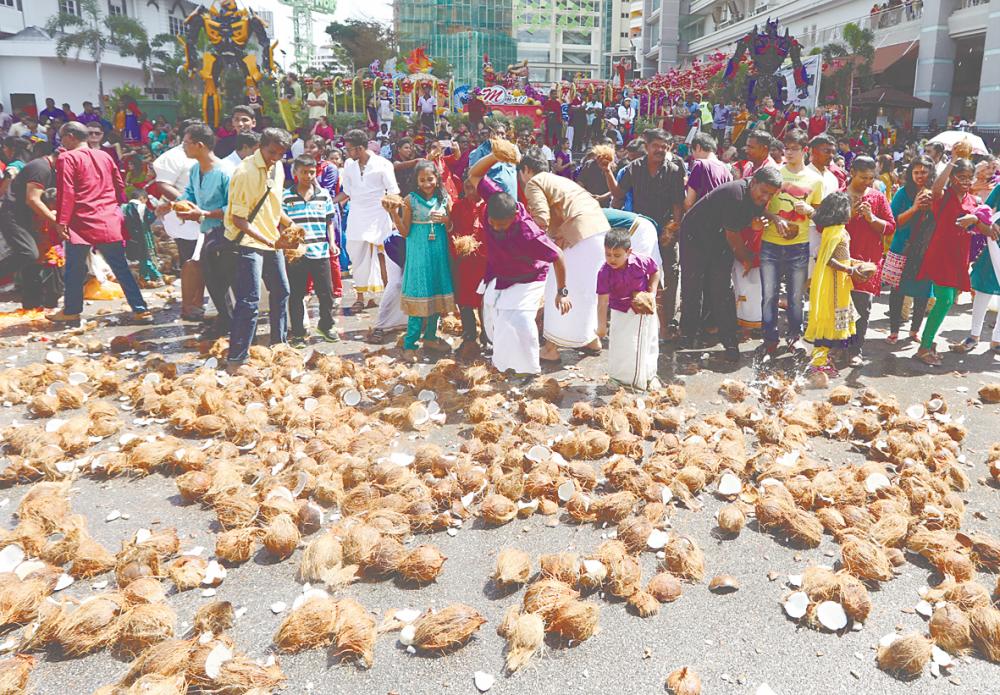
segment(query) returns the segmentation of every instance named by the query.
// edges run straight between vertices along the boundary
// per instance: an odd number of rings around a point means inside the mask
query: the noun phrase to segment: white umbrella
[[[942,143],[947,151],[951,151],[954,144],[963,140],[968,140],[971,145],[974,154],[987,155],[990,153],[981,137],[964,131],[951,130],[943,132],[932,138],[929,143]]]

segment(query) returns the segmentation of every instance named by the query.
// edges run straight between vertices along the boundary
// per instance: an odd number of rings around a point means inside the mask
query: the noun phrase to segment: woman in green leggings
[[[974,167],[970,160],[961,157],[960,144],[954,147],[956,157],[945,168],[934,182],[932,207],[936,225],[917,278],[933,280],[935,303],[928,315],[918,351],[914,357],[928,365],[939,365],[942,359],[936,354],[935,339],[945,317],[960,291],[970,291],[969,262],[970,233],[980,233],[995,239],[999,228],[982,220],[973,213],[979,205],[969,191],[974,179]]]

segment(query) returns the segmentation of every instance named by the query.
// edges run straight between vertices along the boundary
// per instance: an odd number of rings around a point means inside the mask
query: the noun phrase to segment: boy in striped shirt
[[[335,242],[338,237],[337,232],[338,215],[329,193],[317,184],[317,164],[313,157],[302,155],[294,160],[292,168],[294,184],[283,196],[283,211],[293,222],[305,230],[305,255],[296,261],[286,265],[290,291],[289,301],[290,343],[297,347],[305,347],[304,304],[310,275],[313,281],[313,288],[319,301],[318,335],[327,342],[337,342],[340,336],[334,328],[333,303],[330,256],[340,254]]]

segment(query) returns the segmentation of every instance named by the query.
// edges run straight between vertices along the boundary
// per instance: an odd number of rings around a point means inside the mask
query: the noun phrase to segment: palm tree
[[[103,107],[105,95],[103,81],[103,56],[110,46],[116,47],[123,56],[134,55],[143,67],[144,75],[149,75],[150,52],[148,36],[144,28],[136,20],[123,16],[105,16],[98,0],[78,0],[80,15],[61,12],[50,18],[46,24],[46,29],[49,33],[58,35],[56,49],[57,55],[64,61],[72,50],[77,59],[85,49],[94,61],[98,85],[99,102]]]

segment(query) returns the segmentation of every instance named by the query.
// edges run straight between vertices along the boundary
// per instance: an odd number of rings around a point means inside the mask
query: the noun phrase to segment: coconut
[[[524,594],[523,603],[525,612],[539,614],[548,623],[556,608],[562,603],[579,597],[579,592],[563,582],[553,579],[541,579],[528,586]]]
[[[596,498],[591,504],[598,521],[615,523],[621,521],[630,515],[639,498],[630,491],[622,491]]]
[[[590,638],[598,632],[598,625],[599,607],[592,602],[570,599],[559,604],[552,613],[548,621],[548,630],[557,634],[569,640],[578,641],[583,641]]]
[[[31,413],[40,418],[49,418],[55,415],[59,407],[59,401],[54,395],[38,394],[32,398],[29,404],[29,409]]]
[[[871,599],[867,589],[861,581],[848,573],[842,572],[837,575],[839,586],[839,601],[848,617],[857,622],[864,622],[870,613],[872,605]]]
[[[376,625],[374,619],[365,608],[353,599],[345,599],[337,603],[336,618],[333,629],[338,656],[352,656],[358,658],[369,668],[373,665],[376,634]]]
[[[577,554],[568,552],[540,555],[539,560],[541,577],[555,579],[571,586],[575,585],[579,578],[579,559]]]
[[[17,654],[10,658],[0,660],[0,695],[16,695],[27,692],[27,686],[30,673],[37,663],[37,659],[31,655]]]
[[[211,473],[201,470],[192,470],[180,475],[175,479],[175,483],[183,500],[190,503],[203,500],[211,487],[213,479]]]
[[[0,626],[28,623],[36,617],[39,607],[50,592],[50,587],[48,581],[38,578],[32,578],[24,580],[14,579],[0,586]]]
[[[168,567],[167,572],[179,592],[190,590],[200,586],[206,570],[208,562],[202,558],[194,556],[183,556],[173,561]]]
[[[877,654],[878,667],[902,680],[911,680],[919,677],[930,662],[932,642],[924,636],[917,633],[911,633],[903,636],[897,636],[887,645],[883,643],[879,646]]]
[[[293,653],[332,644],[334,639],[334,627],[336,622],[338,603],[329,597],[317,597],[308,600],[288,615],[282,622],[273,640],[278,650],[282,652]]]
[[[842,564],[847,571],[860,579],[872,581],[887,581],[893,578],[892,566],[882,548],[874,543],[852,536],[845,538],[841,546]]]
[[[1000,383],[990,383],[981,387],[978,393],[979,397],[984,403],[991,404],[1000,403]]]
[[[964,546],[971,550],[971,558],[977,567],[993,573],[1000,573],[1000,541],[986,534],[981,533],[968,535],[964,534],[956,534],[956,539]]]
[[[658,614],[660,606],[658,600],[651,594],[646,591],[638,590],[628,597],[627,603],[628,607],[636,613],[640,617],[645,618]]]
[[[436,580],[442,570],[446,558],[436,546],[424,544],[416,547],[404,556],[398,566],[398,572],[408,580],[418,583],[428,583]]]
[[[504,548],[498,555],[495,569],[492,577],[496,584],[503,587],[527,583],[531,575],[531,560],[529,555],[522,550],[510,548]]]
[[[160,603],[166,601],[166,593],[162,585],[158,579],[154,577],[143,577],[130,582],[123,592],[126,603],[130,606],[142,604]]]
[[[545,629],[543,620],[540,616],[530,613],[517,614],[504,635],[507,641],[506,668],[509,673],[514,673],[527,664],[536,653],[540,652],[544,642]]]
[[[654,529],[653,523],[643,516],[641,517],[631,517],[626,519],[619,523],[617,537],[624,543],[631,553],[639,553],[647,548],[647,540]]]
[[[608,575],[608,569],[600,560],[594,559],[586,559],[581,562],[580,567],[579,585],[586,590],[596,590],[602,587],[607,579]]]
[[[574,422],[578,424],[583,424],[591,422],[594,416],[594,409],[592,405],[585,401],[579,401],[573,404],[571,417]]]
[[[740,585],[737,579],[730,575],[723,574],[714,576],[709,584],[709,591],[720,594],[731,593],[739,590]]]
[[[813,514],[797,508],[790,508],[785,518],[784,531],[793,542],[804,547],[813,548],[818,547],[822,539],[823,526]]]
[[[731,379],[726,379],[721,382],[718,392],[731,402],[736,403],[744,401],[749,396],[750,392],[749,387],[744,383],[740,381]]]
[[[741,507],[736,504],[727,504],[718,511],[718,527],[725,533],[735,536],[739,534],[744,526],[746,521],[746,517]]]
[[[975,568],[974,564],[968,555],[954,550],[950,550],[941,554],[933,556],[931,559],[932,564],[943,574],[953,577],[960,582],[964,582],[972,580],[975,574]]]
[[[218,519],[224,530],[244,527],[250,525],[258,513],[259,506],[255,497],[247,489],[230,493],[217,495],[214,501],[213,507]]]
[[[262,533],[262,529],[250,527],[248,528],[236,528],[220,533],[216,536],[215,554],[221,561],[234,564],[240,564],[249,560],[254,550],[257,540]]]
[[[145,577],[161,577],[160,561],[155,549],[141,546],[131,546],[122,550],[116,557],[115,574],[119,587],[123,588],[133,581]]]
[[[1000,663],[1000,609],[984,606],[977,606],[968,613],[972,636],[978,651],[986,658],[994,663]]]
[[[104,648],[114,639],[119,615],[124,604],[124,600],[119,594],[104,594],[86,600],[64,618],[55,634],[55,639],[62,647],[64,653],[70,656],[79,656]]]
[[[238,655],[230,659],[225,660],[220,666],[218,675],[214,678],[211,687],[214,692],[223,693],[241,693],[245,695],[267,695],[274,692],[283,685],[286,679],[278,664],[263,665],[242,655]]]
[[[329,572],[341,568],[343,556],[341,544],[333,533],[326,533],[310,542],[303,552],[298,572],[298,578],[301,582],[324,581]]]
[[[439,612],[426,614],[414,623],[414,646],[425,651],[443,651],[459,647],[467,641],[486,621],[475,609],[463,604],[452,604]]]
[[[235,612],[231,603],[227,601],[215,601],[200,607],[196,612],[193,621],[193,629],[196,634],[202,634],[208,632],[217,635],[223,634],[235,624]]]
[[[960,609],[952,604],[945,603],[934,610],[928,625],[930,634],[936,645],[950,654],[958,656],[967,653],[972,645],[971,623],[968,616]]]
[[[513,631],[518,618],[523,614],[517,605],[512,605],[505,611],[501,620],[496,629],[498,636],[507,639]]]
[[[682,586],[679,580],[671,574],[666,572],[660,572],[652,578],[647,586],[646,591],[658,601],[662,603],[670,603],[678,599],[682,593]]]
[[[372,565],[381,539],[381,534],[376,528],[363,524],[357,524],[350,528],[342,541],[342,549],[345,562],[362,566]]]
[[[702,686],[700,679],[689,667],[683,667],[670,673],[667,678],[666,685],[668,691],[674,695],[700,695]]]
[[[164,603],[148,603],[134,606],[123,613],[118,622],[116,638],[118,652],[132,659],[149,646],[173,637],[177,618],[176,614],[172,608]]]
[[[514,519],[517,514],[517,506],[514,502],[500,494],[490,494],[485,497],[480,506],[480,514],[482,518],[486,523],[494,525],[500,525],[505,524]]]
[[[610,436],[606,433],[599,430],[587,430],[582,436],[581,445],[580,458],[593,459],[601,458],[607,454],[610,448],[611,442]]]
[[[664,556],[663,561],[666,568],[670,573],[680,578],[695,581],[701,581],[704,577],[704,556],[700,548],[692,538],[685,536],[673,536],[663,549]]]

